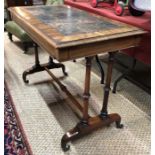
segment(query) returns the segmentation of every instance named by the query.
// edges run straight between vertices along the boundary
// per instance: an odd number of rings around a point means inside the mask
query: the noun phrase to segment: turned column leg
[[[8,35],[11,42],[13,41],[12,37],[12,33],[8,32]]]
[[[103,117],[107,117],[108,113],[107,111],[108,101],[109,96],[110,86],[112,74],[112,70],[114,61],[114,57],[116,52],[110,52],[109,55],[109,60],[108,64],[107,73],[106,81],[104,89],[104,95],[103,106],[101,112],[101,116]]]
[[[26,83],[30,82],[26,79],[26,78],[28,74],[31,74],[35,72],[39,71],[40,67],[39,57],[38,50],[38,46],[35,42],[34,44],[34,47],[35,51],[34,49],[35,53],[35,62],[34,66],[31,67],[31,68],[24,71],[22,77],[23,77],[23,81]]]
[[[35,52],[35,64],[36,66],[40,66],[39,57],[38,50],[38,46],[35,42],[34,44]]]
[[[85,81],[84,87],[83,102],[83,114],[82,123],[87,124],[88,124],[88,119],[89,117],[88,112],[88,108],[90,93],[89,94],[90,89],[90,85],[91,73],[91,63],[92,57],[86,57],[86,66]]]
[[[116,52],[109,52],[109,59],[107,71],[106,84],[105,82],[104,92],[103,107],[102,107],[100,115],[102,119],[105,119],[109,117],[107,108],[108,106],[109,93],[110,89],[110,85],[112,76],[112,72],[114,61],[115,56]],[[115,120],[116,123],[116,127],[118,128],[122,128],[123,126],[121,123],[121,118],[118,114],[114,114],[116,115],[112,118],[117,118],[116,120],[114,119],[112,120]]]
[[[83,116],[81,120],[74,128],[70,130],[65,134],[64,135],[61,140],[61,146],[64,151],[70,150],[68,149],[70,148],[69,145],[67,143],[72,140],[74,140],[88,133],[90,129],[89,130],[89,126],[88,119],[89,121],[88,108],[89,96],[90,96],[89,92],[90,88],[90,83],[91,67],[91,63],[92,57],[86,57],[86,65],[85,82],[84,86],[83,103],[83,108],[82,112]]]
[[[118,128],[122,128],[123,126],[121,123],[120,125],[121,119],[120,115],[116,113],[110,114],[108,114],[107,110],[108,102],[110,87],[111,78],[115,52],[111,52],[113,53],[109,53],[109,60],[108,69],[105,87],[104,94],[103,106],[100,114],[91,118],[88,114],[88,107],[89,99],[90,93],[89,95],[90,85],[90,81],[91,65],[91,61],[92,57],[87,57],[86,60],[86,66],[85,81],[84,88],[83,103],[83,107],[82,112],[83,116],[81,120],[74,128],[70,130],[65,134],[63,136],[61,140],[61,146],[64,151],[70,150],[68,149],[70,148],[69,145],[67,143],[70,141],[77,139],[87,134],[88,134],[97,129],[104,126],[108,126],[115,121],[117,129]]]

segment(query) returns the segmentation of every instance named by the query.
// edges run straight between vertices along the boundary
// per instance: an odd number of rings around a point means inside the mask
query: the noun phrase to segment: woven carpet
[[[28,142],[26,141],[26,137],[24,137],[25,134],[23,133],[22,126],[15,108],[11,97],[9,93],[9,91],[6,84],[5,83],[4,94],[4,155],[27,155],[31,154],[30,151],[31,153]]]
[[[60,141],[64,133],[75,126],[79,119],[74,114],[66,103],[70,103],[70,101],[65,94],[61,91],[57,85],[49,76],[45,71],[28,76],[30,83],[26,86],[22,80],[22,72],[33,65],[34,61],[34,56],[33,49],[30,49],[29,54],[23,54],[19,42],[11,43],[5,33],[5,80],[7,83],[24,131],[32,151],[34,155],[61,155],[65,154],[72,155],[143,155],[150,155],[150,128],[151,124],[150,117],[150,96],[142,90],[125,80],[120,83],[123,83],[116,95],[111,93],[110,92],[109,105],[108,109],[109,113],[116,112],[120,114],[122,118],[122,122],[124,125],[124,129],[117,129],[114,124],[108,127],[102,128],[76,141],[71,143],[71,150],[65,153],[61,150]],[[76,63],[69,61],[64,63],[67,69],[69,75],[68,77],[64,77],[60,69],[54,69],[53,72],[67,87],[78,100],[82,100],[84,75],[85,72],[84,59],[79,59]],[[100,83],[100,78],[98,70],[94,61],[93,66],[93,71],[91,75],[91,83],[90,114],[95,115],[100,112],[102,105],[103,91],[103,87]],[[48,61],[48,55],[41,49],[39,49],[40,59],[41,64]],[[119,73],[114,69],[113,80]],[[124,91],[126,86],[129,91]],[[104,65],[105,69],[106,65]]]

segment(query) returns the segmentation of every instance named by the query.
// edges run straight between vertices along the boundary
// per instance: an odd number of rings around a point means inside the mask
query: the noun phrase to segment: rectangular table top
[[[133,46],[137,46],[142,34],[146,32],[138,28],[102,17],[74,8],[69,7],[71,6],[60,5],[62,6],[40,6],[18,7],[10,8],[12,19],[22,27],[34,41],[46,50],[50,55],[54,57],[60,61],[64,61],[77,58],[82,57],[93,55],[104,52],[123,49],[123,48],[127,48]]]

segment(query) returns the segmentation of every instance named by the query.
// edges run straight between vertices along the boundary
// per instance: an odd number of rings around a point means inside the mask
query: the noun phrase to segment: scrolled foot
[[[70,145],[67,144],[67,143],[80,137],[82,134],[79,130],[82,130],[78,128],[80,128],[78,123],[75,127],[63,135],[62,139],[61,140],[61,146],[63,150],[64,151],[68,151],[70,149]]]
[[[28,73],[25,71],[24,71],[22,76],[23,80],[25,83],[29,83],[29,80],[26,79],[26,77]]]
[[[114,93],[115,95],[116,91],[116,88],[114,87],[112,91],[112,93]]]
[[[61,142],[61,146],[64,152],[68,151],[70,149],[70,145],[69,145],[66,143],[62,141]]]
[[[116,127],[119,128],[123,128],[123,124],[120,123],[120,121],[116,121]]]
[[[67,73],[64,65],[62,65],[62,70],[64,75],[67,76],[68,76],[68,73]]]
[[[8,33],[9,38],[11,42],[13,42],[12,35],[11,33]]]
[[[54,62],[52,57],[49,57],[49,61],[48,65],[45,66],[49,69],[58,68],[62,68],[62,71],[65,76],[67,76],[68,75],[65,69],[65,65],[61,63],[56,63]]]
[[[61,146],[64,152],[65,150],[65,152],[68,151],[70,149],[70,145],[66,143],[69,142],[65,139],[67,138],[66,135],[64,135],[61,140]]]

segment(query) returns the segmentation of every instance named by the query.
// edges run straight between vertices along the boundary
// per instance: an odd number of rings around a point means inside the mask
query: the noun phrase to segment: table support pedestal
[[[24,71],[22,77],[24,82],[26,83],[30,82],[26,79],[27,75],[42,71],[46,70],[45,69],[45,67],[49,69],[58,68],[62,68],[62,70],[65,76],[67,76],[67,72],[65,70],[65,66],[63,64],[59,63],[57,63],[53,62],[52,56],[51,58],[49,55],[49,62],[45,64],[40,64],[39,59],[38,50],[38,46],[35,42],[34,47],[35,45],[35,65],[28,69]]]
[[[74,128],[70,130],[65,134],[64,135],[61,140],[61,146],[64,151],[68,151],[70,147],[67,143],[70,141],[77,139],[85,135],[90,133],[95,130],[104,126],[108,126],[115,121],[117,129],[118,128],[122,128],[123,126],[121,123],[121,119],[120,115],[116,113],[110,114],[107,113],[108,102],[110,87],[112,72],[113,65],[114,61],[114,57],[116,52],[110,52],[109,55],[109,61],[107,71],[106,83],[105,84],[104,93],[103,106],[99,115],[92,117],[88,114],[89,101],[90,93],[90,89],[91,69],[91,62],[93,58],[94,57],[86,57],[86,66],[85,79],[84,88],[83,101],[83,105],[80,104],[68,90],[67,87],[60,82],[49,69],[54,68],[62,68],[64,74],[67,75],[65,71],[65,66],[62,64],[58,63],[54,63],[52,58],[50,56],[49,61],[49,63],[41,65],[40,65],[37,47],[37,44],[35,44],[35,65],[31,68],[23,72],[23,79],[26,84],[30,81],[26,80],[26,76],[35,72],[39,72],[45,70],[48,72],[48,73],[60,87],[62,91],[64,91],[66,94],[71,100],[82,115],[78,115],[80,116],[80,121]],[[104,73],[101,68],[100,72],[101,70],[102,80],[104,76]]]
[[[88,114],[88,103],[89,99],[90,79],[91,65],[91,61],[92,57],[87,57],[86,60],[86,64],[85,83],[84,91],[83,104],[83,116],[81,120],[74,128],[70,130],[65,134],[64,135],[61,140],[61,146],[64,151],[65,151],[69,150],[70,146],[67,144],[68,142],[79,138],[87,134],[88,134],[97,129],[104,126],[108,126],[115,121],[117,129],[118,128],[122,128],[123,126],[121,123],[121,119],[120,115],[116,113],[112,114],[108,114],[107,110],[109,94],[110,89],[110,85],[112,73],[112,69],[114,61],[114,56],[116,52],[110,52],[109,55],[109,61],[108,65],[106,81],[105,85],[104,94],[103,106],[100,114],[99,115],[94,117],[90,117]]]

